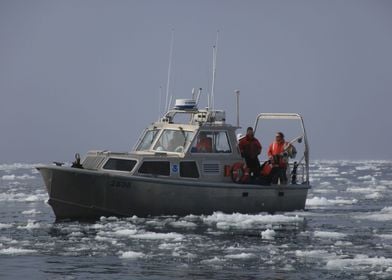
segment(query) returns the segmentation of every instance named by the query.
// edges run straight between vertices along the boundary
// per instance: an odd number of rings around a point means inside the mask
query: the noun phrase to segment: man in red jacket
[[[241,155],[245,160],[246,164],[250,171],[251,177],[258,177],[260,172],[260,163],[258,157],[259,154],[261,153],[262,147],[260,143],[254,136],[254,132],[252,127],[248,127],[246,136],[239,140],[239,147],[241,154]]]

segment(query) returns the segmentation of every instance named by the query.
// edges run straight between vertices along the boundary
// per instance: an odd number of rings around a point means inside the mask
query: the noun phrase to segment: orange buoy
[[[231,169],[231,175],[233,182],[238,183],[244,183],[248,182],[250,174],[249,175],[249,170],[243,162],[238,162],[234,164],[233,165]]]

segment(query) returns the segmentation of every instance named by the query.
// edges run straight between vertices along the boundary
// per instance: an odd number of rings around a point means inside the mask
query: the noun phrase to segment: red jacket
[[[258,140],[255,137],[251,138],[247,136],[244,136],[239,142],[239,148],[242,156],[245,158],[255,159],[261,153],[262,147]]]

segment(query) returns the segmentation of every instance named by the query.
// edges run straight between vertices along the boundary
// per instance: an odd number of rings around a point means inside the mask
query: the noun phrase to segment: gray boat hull
[[[178,215],[183,216],[191,214],[198,215],[204,214],[208,215],[216,211],[228,213],[250,213],[291,211],[304,209],[309,186],[305,185],[271,186],[264,186],[248,184],[222,183],[208,183],[195,180],[178,180],[125,175],[65,167],[49,166],[37,167],[45,182],[49,197],[49,202],[57,219],[94,219],[104,216],[131,216],[135,215],[141,217],[163,215]]]

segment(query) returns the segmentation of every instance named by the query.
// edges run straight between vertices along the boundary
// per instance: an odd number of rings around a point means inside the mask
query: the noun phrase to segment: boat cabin
[[[163,118],[147,127],[130,153],[115,153],[107,151],[92,151],[88,153],[82,164],[84,169],[98,170],[110,172],[114,171],[128,175],[154,177],[173,179],[197,180],[206,182],[229,183],[235,182],[240,183],[247,183],[249,177],[238,147],[238,142],[235,131],[239,128],[225,123],[225,112],[220,110],[197,109],[196,105],[193,100],[181,100],[176,102],[176,106],[165,114]],[[238,172],[241,180],[233,179],[233,172]],[[302,178],[302,182],[307,181],[305,174]],[[238,170],[234,170],[234,166],[238,166]]]

